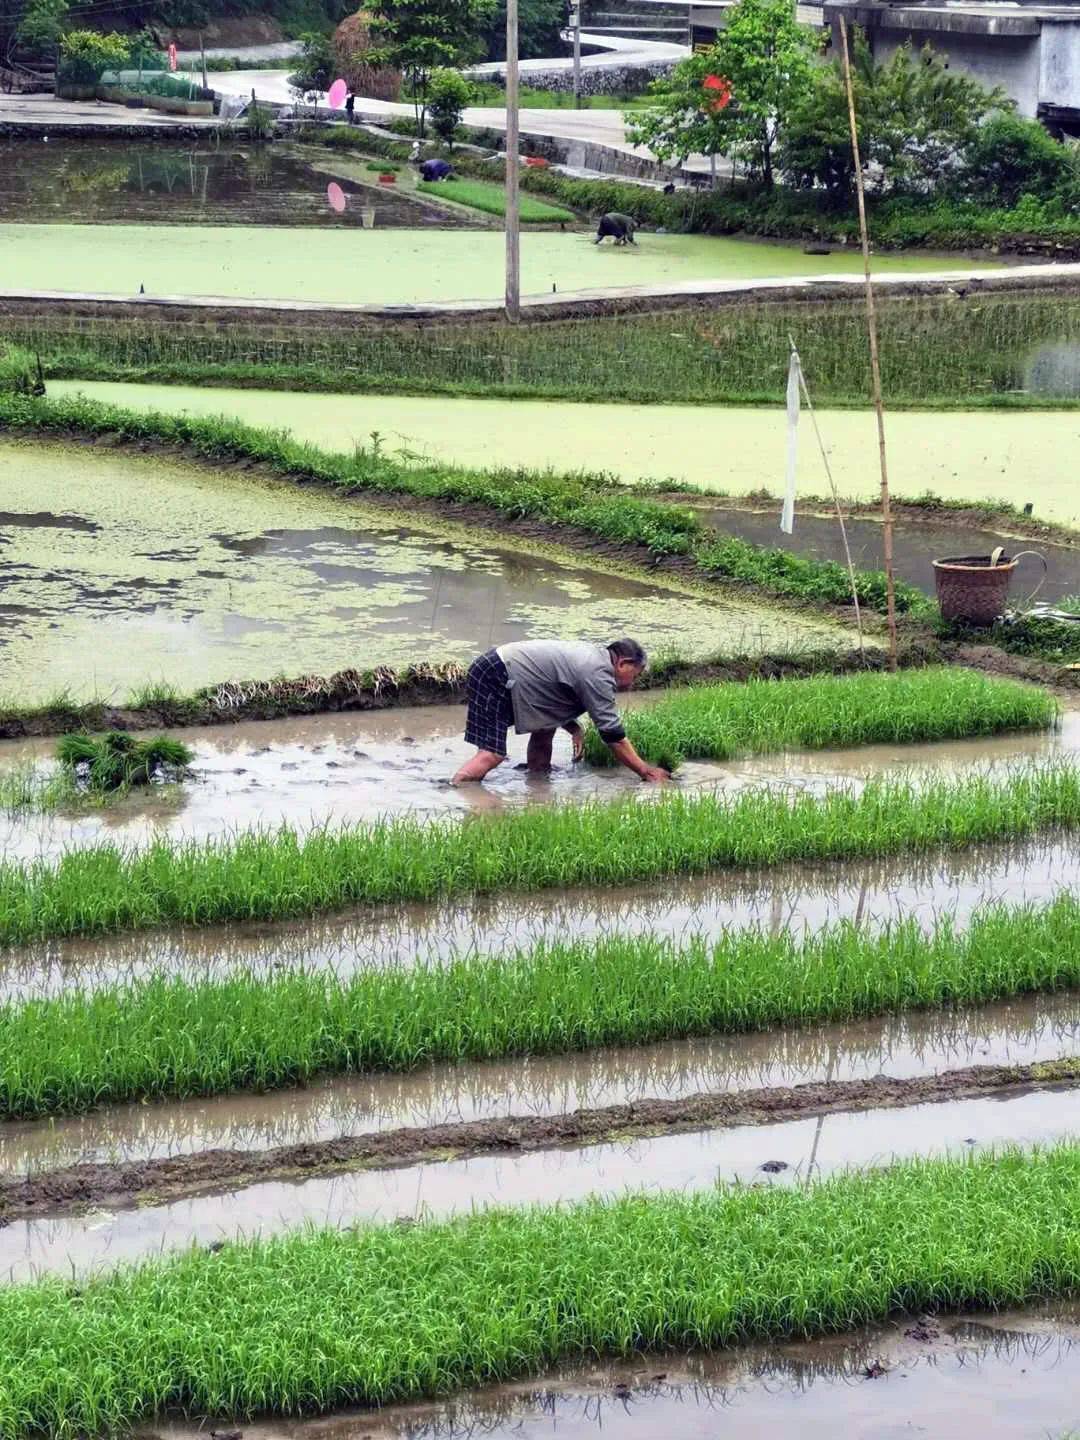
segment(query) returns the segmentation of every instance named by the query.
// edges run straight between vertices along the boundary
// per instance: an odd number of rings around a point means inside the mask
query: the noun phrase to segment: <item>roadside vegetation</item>
[[[686,759],[720,760],[784,750],[813,750],[871,744],[913,744],[1053,726],[1059,713],[1056,701],[1043,690],[962,670],[928,669],[897,675],[857,675],[697,687],[665,697],[649,707],[623,712],[627,736],[646,760],[673,771]],[[585,758],[595,765],[615,764],[611,752],[591,726],[586,731]]]
[[[573,1206],[484,1212],[445,1222],[302,1231],[184,1253],[78,1282],[56,1278],[0,1290],[0,1437],[12,1440],[118,1431],[172,1410],[233,1419],[384,1403],[539,1373],[559,1360],[631,1355],[643,1348],[699,1348],[827,1334],[887,1318],[898,1311],[1009,1307],[1071,1294],[1080,1286],[1080,1149],[1066,1144],[1029,1152],[1010,1151],[963,1160],[916,1160],[794,1188],[725,1186],[705,1193],[593,1199]]]
[[[356,905],[428,900],[444,896],[610,884],[721,868],[923,852],[1080,826],[1080,768],[1064,763],[1019,767],[1006,774],[968,773],[951,780],[927,777],[923,783],[874,781],[861,788],[840,786],[820,795],[786,793],[761,787],[731,794],[636,793],[614,803],[530,808],[482,818],[434,820],[405,816],[301,835],[287,826],[202,843],[157,841],[138,851],[107,844],[69,849],[54,861],[0,863],[0,944],[14,945],[64,936],[174,925],[205,925],[237,920],[283,920]]]
[[[19,1119],[76,1113],[98,1105],[304,1085],[326,1074],[411,1071],[433,1063],[492,1060],[851,1019],[918,1008],[974,1004],[1080,986],[1080,901],[1065,893],[1044,907],[987,906],[962,930],[944,916],[926,933],[916,920],[899,921],[876,935],[849,921],[799,940],[752,929],[668,939],[650,936],[557,942],[510,954],[465,956],[427,966],[368,968],[346,978],[324,972],[294,972],[269,976],[246,973],[205,981],[160,975],[108,990],[78,991],[0,1006],[0,1116]]]

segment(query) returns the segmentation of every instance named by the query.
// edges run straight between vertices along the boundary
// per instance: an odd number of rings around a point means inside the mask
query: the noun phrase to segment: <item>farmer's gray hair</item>
[[[614,659],[625,659],[638,667],[644,668],[647,663],[647,653],[640,643],[631,638],[625,637],[608,643],[607,649]]]

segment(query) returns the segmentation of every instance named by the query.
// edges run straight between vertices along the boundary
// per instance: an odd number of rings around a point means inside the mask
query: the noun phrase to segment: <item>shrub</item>
[[[1077,177],[1077,164],[1068,150],[1051,137],[1040,123],[1013,115],[1000,115],[981,125],[965,153],[962,188],[979,201],[1007,208],[1014,207],[1025,194],[1044,200],[1054,194],[1062,183]]]
[[[79,85],[97,85],[106,70],[122,69],[130,57],[129,43],[125,37],[116,33],[103,33],[87,30],[73,30],[61,38],[58,77],[62,82]]]
[[[448,68],[439,68],[432,72],[428,86],[428,113],[434,133],[445,143],[452,148],[455,133],[461,121],[465,109],[473,96],[469,83],[459,71]]]

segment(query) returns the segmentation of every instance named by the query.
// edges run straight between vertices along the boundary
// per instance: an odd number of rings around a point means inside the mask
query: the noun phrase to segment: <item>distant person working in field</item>
[[[518,734],[528,734],[527,768],[536,774],[550,770],[554,733],[561,728],[571,734],[575,761],[581,758],[585,740],[577,718],[587,712],[616,759],[647,783],[668,780],[668,772],[643,761],[627,738],[614,702],[616,692],[630,689],[645,667],[647,654],[636,640],[623,638],[606,645],[548,640],[512,642],[490,650],[473,661],[467,676],[468,711],[465,738],[478,752],[454,775],[454,783],[481,781],[507,757],[507,731],[512,724]]]
[[[437,158],[425,160],[420,166],[421,176],[425,182],[434,182],[446,180],[452,175],[452,166],[444,159]]]

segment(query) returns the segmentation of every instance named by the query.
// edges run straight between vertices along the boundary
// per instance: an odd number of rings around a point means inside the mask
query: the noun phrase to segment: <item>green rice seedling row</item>
[[[918,1007],[968,1004],[1080,986],[1080,899],[1064,894],[1044,908],[987,907],[962,932],[944,919],[927,935],[915,921],[903,921],[874,936],[846,922],[799,942],[786,933],[772,936],[755,929],[675,942],[651,936],[548,945],[509,955],[470,955],[428,967],[366,970],[349,977],[300,972],[263,978],[249,974],[205,981],[162,976],[112,990],[72,993],[0,1007],[0,1117],[30,1117],[78,1112],[98,1104],[306,1084],[319,1074],[369,1071],[401,1072],[439,1061],[489,1060],[769,1028],[775,1025],[843,1020]]]
[[[721,1188],[713,1193],[595,1200],[564,1208],[491,1211],[446,1223],[365,1227],[343,1233],[311,1230],[189,1253],[77,1284],[57,1279],[0,1291],[0,1438],[7,1440],[109,1433],[172,1410],[239,1421],[261,1412],[288,1415],[444,1393],[469,1385],[531,1375],[561,1359],[630,1355],[639,1350],[715,1346],[843,1331],[904,1310],[1009,1306],[1072,1293],[1080,1284],[1080,1148],[1066,1144],[1031,1153],[1008,1152],[960,1161],[913,1161],[866,1173],[849,1173],[802,1188]]]
[[[109,844],[69,850],[56,861],[0,865],[0,943],[13,944],[62,936],[161,926],[285,919],[343,907],[478,893],[612,883],[733,866],[769,865],[798,860],[840,859],[955,847],[1080,824],[1080,767],[1066,763],[1020,768],[1004,776],[978,774],[921,784],[874,782],[861,789],[839,788],[821,796],[754,789],[733,796],[671,793],[613,803],[540,807],[462,821],[428,821],[408,816],[301,836],[287,827],[203,844],[159,842],[133,853]]]
[[[445,199],[497,216],[505,216],[505,190],[502,185],[471,179],[454,177],[440,182],[422,182],[417,185],[418,194],[431,194],[435,199]],[[523,193],[520,198],[520,220],[525,223],[575,223],[576,218],[573,212],[565,208]]]
[[[738,754],[761,754],[788,749],[818,749],[878,743],[915,743],[1042,728],[1055,724],[1058,705],[1044,690],[961,670],[935,668],[895,675],[872,674],[704,686],[666,697],[647,709],[627,712],[624,723],[635,748],[651,762],[673,770],[686,759],[727,760]],[[586,734],[586,759],[595,764],[614,764],[611,752],[592,728]]]

